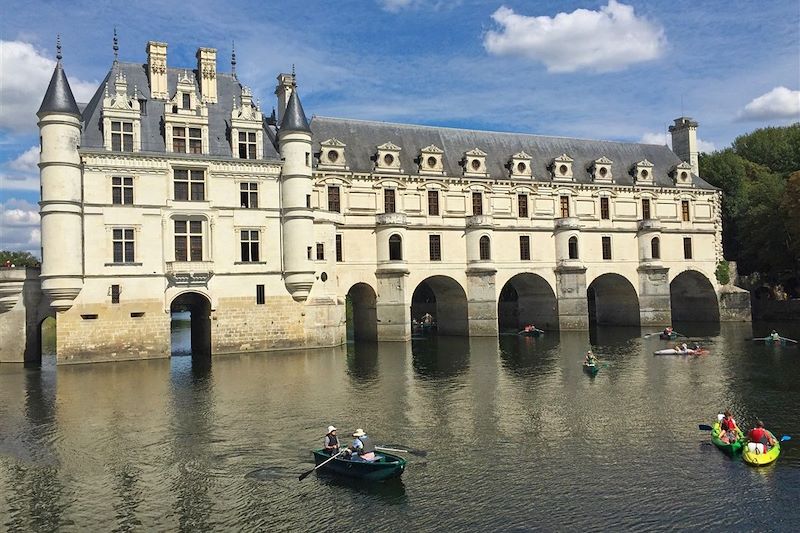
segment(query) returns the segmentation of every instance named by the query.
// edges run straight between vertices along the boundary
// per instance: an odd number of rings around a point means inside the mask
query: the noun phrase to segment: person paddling
[[[720,438],[723,442],[732,443],[736,441],[740,435],[740,431],[730,410],[725,410],[723,417],[720,421]]]
[[[351,460],[373,461],[376,459],[375,454],[375,447],[363,429],[359,428],[352,435],[355,439],[349,448],[352,453]]]
[[[327,429],[327,433],[324,438],[324,451],[330,455],[334,455],[339,452],[340,448],[337,435],[336,436],[337,429],[334,425],[329,425]]]
[[[584,364],[589,365],[593,365],[597,363],[597,359],[596,357],[590,349],[585,356]]]
[[[668,337],[672,335],[673,331],[673,327],[669,326],[664,329],[663,334]]]
[[[769,339],[773,341],[779,341],[782,339],[781,338],[777,331],[773,329],[769,336]]]
[[[748,440],[757,446],[760,444],[763,448],[761,451],[762,453],[768,451],[777,442],[772,433],[765,429],[762,421],[758,420],[756,423],[756,427],[752,429],[748,432]]]

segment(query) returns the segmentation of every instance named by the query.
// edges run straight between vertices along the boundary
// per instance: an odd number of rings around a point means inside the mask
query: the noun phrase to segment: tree
[[[733,143],[733,149],[736,154],[750,161],[767,167],[775,172],[787,175],[792,172],[800,170],[800,122],[786,127],[770,127],[758,129],[748,134],[737,137]]]
[[[4,251],[6,250],[0,252],[0,265],[4,265],[7,261],[13,264],[17,267],[40,267],[40,261],[29,252],[13,251]]]
[[[787,241],[789,252],[793,260],[793,266],[794,276],[797,277],[800,270],[800,171],[796,171],[789,176],[781,203],[782,210],[785,215],[785,223],[787,231]]]

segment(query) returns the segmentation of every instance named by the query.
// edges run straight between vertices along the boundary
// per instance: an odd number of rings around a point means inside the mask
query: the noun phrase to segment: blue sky
[[[673,0],[669,2],[599,0],[595,1],[375,0],[327,2],[231,0],[225,4],[203,0],[167,7],[161,2],[10,1],[0,23],[0,249],[25,249],[38,252],[38,137],[35,114],[52,71],[55,35],[62,34],[65,68],[78,101],[86,101],[111,66],[113,26],[117,26],[122,61],[145,62],[145,44],[149,39],[168,42],[168,65],[192,67],[197,46],[218,48],[218,70],[229,70],[230,44],[235,39],[239,79],[251,87],[268,113],[273,104],[275,76],[296,66],[303,103],[308,114],[638,142],[664,143],[666,126],[683,113],[698,120],[702,150],[726,148],[736,136],[762,126],[800,121],[800,1],[766,2]]]

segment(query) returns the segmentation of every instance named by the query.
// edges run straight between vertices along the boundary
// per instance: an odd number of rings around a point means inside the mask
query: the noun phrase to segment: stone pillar
[[[668,268],[656,265],[644,264],[638,267],[639,277],[639,295],[640,325],[645,326],[665,326],[671,324],[671,311],[670,288],[668,280]]]
[[[488,269],[471,268],[467,270],[468,314],[468,331],[470,336],[498,336],[497,297],[495,282],[495,275],[496,271],[494,268]]]
[[[563,264],[555,269],[558,304],[559,326],[560,330],[589,330],[589,325],[586,276],[586,268],[581,265],[571,265]]]
[[[718,295],[720,319],[721,322],[748,322],[752,321],[751,303],[751,297],[750,292],[729,284],[720,288]]]
[[[410,311],[405,299],[408,270],[404,268],[394,270],[386,268],[376,271],[377,285],[376,313],[377,317],[377,336],[379,341],[408,341],[411,337]]]

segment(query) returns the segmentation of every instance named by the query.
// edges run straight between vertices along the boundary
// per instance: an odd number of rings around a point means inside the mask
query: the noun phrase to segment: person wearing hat
[[[338,438],[336,434],[337,429],[334,425],[329,425],[327,429],[327,433],[324,438],[324,451],[330,455],[334,455],[339,452],[339,445]]]
[[[354,440],[350,447],[352,451],[353,456],[352,458],[356,460],[371,461],[375,460],[375,448],[371,441],[363,429],[359,428],[353,434]]]

